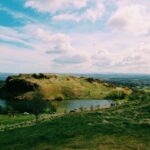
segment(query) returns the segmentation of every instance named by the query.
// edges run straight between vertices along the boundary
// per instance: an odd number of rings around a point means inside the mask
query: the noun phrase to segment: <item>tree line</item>
[[[38,119],[41,113],[43,113],[56,112],[56,108],[48,101],[44,98],[43,94],[38,91],[35,91],[33,95],[32,100],[22,100],[18,101],[20,100],[14,101],[15,100],[9,101],[7,101],[7,106],[4,108],[0,107],[0,113],[7,114],[11,116],[14,116],[16,112],[17,113],[22,113],[27,112],[35,115],[36,121],[38,121]]]

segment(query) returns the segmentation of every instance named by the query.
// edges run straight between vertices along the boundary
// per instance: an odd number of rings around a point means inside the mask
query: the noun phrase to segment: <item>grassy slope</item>
[[[118,91],[120,90],[125,92],[127,93],[131,92],[128,89],[118,88],[109,84],[105,83],[101,81],[96,81],[96,80],[92,82],[87,81],[86,78],[80,78],[64,75],[59,75],[47,74],[45,75],[49,78],[42,78],[38,79],[31,76],[33,75],[26,75],[14,76],[13,79],[22,79],[29,82],[34,83],[35,83],[40,86],[40,91],[44,94],[46,98],[52,100],[57,98],[60,97],[63,99],[89,99],[91,98],[98,99],[106,97],[110,92],[114,91]],[[20,99],[25,98],[23,97],[31,98],[32,92],[29,91],[21,94],[19,93],[17,94]],[[5,95],[9,95],[7,91]]]
[[[33,115],[21,115],[19,114],[14,116],[16,117],[11,117],[7,115],[4,115],[0,114],[0,125],[14,124],[17,123],[21,122],[28,121],[35,119],[35,116]]]
[[[137,150],[149,150],[150,144],[150,109],[150,102],[146,101],[141,102],[136,100],[135,102],[131,102],[117,108],[112,108],[95,112],[87,113],[69,114],[57,119],[31,127],[19,129],[17,129],[10,131],[6,131],[0,134],[0,147],[4,150],[39,150],[52,150],[84,149],[90,149],[111,150]]]

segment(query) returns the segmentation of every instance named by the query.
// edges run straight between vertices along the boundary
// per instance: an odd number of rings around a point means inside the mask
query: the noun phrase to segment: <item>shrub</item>
[[[13,117],[15,112],[12,106],[2,107],[0,105],[0,113],[2,114],[6,114],[13,115]]]
[[[144,100],[142,101],[146,100],[150,100],[150,93],[146,93],[145,91],[141,90],[135,90],[135,88],[129,96],[129,100]]]
[[[17,95],[18,93],[22,93],[30,91],[34,91],[40,87],[35,83],[30,82],[23,79],[13,79],[8,81],[7,82],[5,86],[6,90],[10,93],[14,95]]]
[[[121,100],[126,98],[127,96],[127,94],[122,91],[115,91],[111,92],[107,97],[106,95],[106,99],[110,99],[114,100],[119,99]]]
[[[46,75],[42,73],[37,74],[33,73],[35,74],[32,74],[32,78],[33,77],[37,79],[41,79],[46,78],[48,77]]]
[[[64,97],[63,96],[59,96],[55,98],[56,101],[60,101],[64,100]]]

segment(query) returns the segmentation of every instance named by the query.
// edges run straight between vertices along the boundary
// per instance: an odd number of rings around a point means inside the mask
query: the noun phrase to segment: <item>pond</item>
[[[82,109],[91,109],[92,107],[95,108],[100,107],[98,108],[102,107],[109,106],[114,102],[111,100],[100,100],[86,99],[84,100],[69,100],[57,101],[53,101],[52,103],[55,107],[57,111],[58,112],[62,112],[67,111],[67,112],[72,110],[84,108]],[[6,105],[6,101],[2,99],[0,99],[0,105],[1,107],[5,107]]]
[[[101,107],[110,106],[113,101],[111,100],[95,100],[92,99],[88,100],[64,100],[60,102],[54,102],[52,103],[56,106],[57,112],[61,112],[68,111],[76,109],[84,108],[85,109],[90,109],[92,107],[94,108],[99,107],[99,108]]]

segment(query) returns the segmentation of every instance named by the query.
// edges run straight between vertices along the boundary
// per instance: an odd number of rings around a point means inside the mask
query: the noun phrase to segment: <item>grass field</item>
[[[34,115],[25,115],[19,114],[21,115],[16,115],[13,117],[11,117],[7,115],[0,115],[0,125],[13,124],[21,122],[28,121],[35,119]]]
[[[69,150],[73,149],[92,150],[145,150],[149,150],[150,144],[150,101],[135,101],[133,102],[129,102],[121,106],[115,107],[108,109],[91,112],[77,113],[67,114],[59,118],[49,121],[33,126],[25,128],[15,129],[10,131],[0,132],[0,147],[3,150],[56,150]]]

